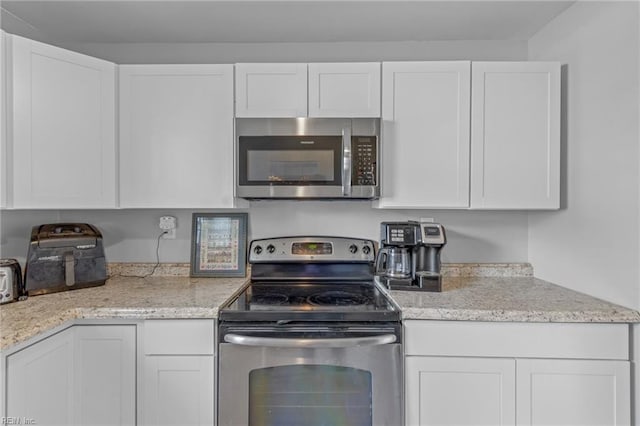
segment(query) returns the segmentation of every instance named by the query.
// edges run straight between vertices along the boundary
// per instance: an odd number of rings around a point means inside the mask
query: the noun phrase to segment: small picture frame
[[[246,277],[246,263],[247,231],[248,213],[192,213],[191,263],[190,275],[194,277]]]

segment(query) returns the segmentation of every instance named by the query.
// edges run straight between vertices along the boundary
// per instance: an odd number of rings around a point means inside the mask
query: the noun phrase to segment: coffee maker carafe
[[[446,242],[445,232],[442,225],[435,223],[422,223],[415,221],[408,221],[404,222],[383,222],[380,226],[380,248],[376,262],[376,276],[386,288],[400,290],[437,291],[442,291],[442,285],[440,253]]]
[[[376,262],[376,272],[382,275],[393,278],[409,278],[412,274],[412,256],[408,247],[403,247],[389,246],[380,249]]]

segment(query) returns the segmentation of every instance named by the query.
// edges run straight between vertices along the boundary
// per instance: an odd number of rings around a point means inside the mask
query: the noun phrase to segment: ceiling
[[[5,31],[46,42],[111,43],[257,43],[280,42],[337,42],[480,40],[527,40],[547,23],[571,5],[573,1],[350,1],[293,1],[241,1],[146,1],[142,0],[126,1],[2,1],[2,5],[1,25]]]

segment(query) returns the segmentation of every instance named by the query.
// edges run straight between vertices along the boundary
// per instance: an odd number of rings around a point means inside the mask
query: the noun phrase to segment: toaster
[[[25,270],[25,280],[24,284],[25,292],[28,296],[102,285],[106,282],[106,263],[101,232],[91,224],[75,223],[35,225],[32,229]]]
[[[20,265],[16,259],[0,259],[0,304],[6,303],[18,300],[23,295],[23,288],[22,271]]]

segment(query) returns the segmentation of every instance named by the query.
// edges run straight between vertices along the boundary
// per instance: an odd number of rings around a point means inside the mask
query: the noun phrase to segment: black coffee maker
[[[387,288],[395,290],[424,291],[442,292],[442,283],[440,253],[446,242],[445,228],[440,224],[429,222],[405,221],[407,222],[382,222],[380,226],[380,248],[376,260],[376,278]]]

